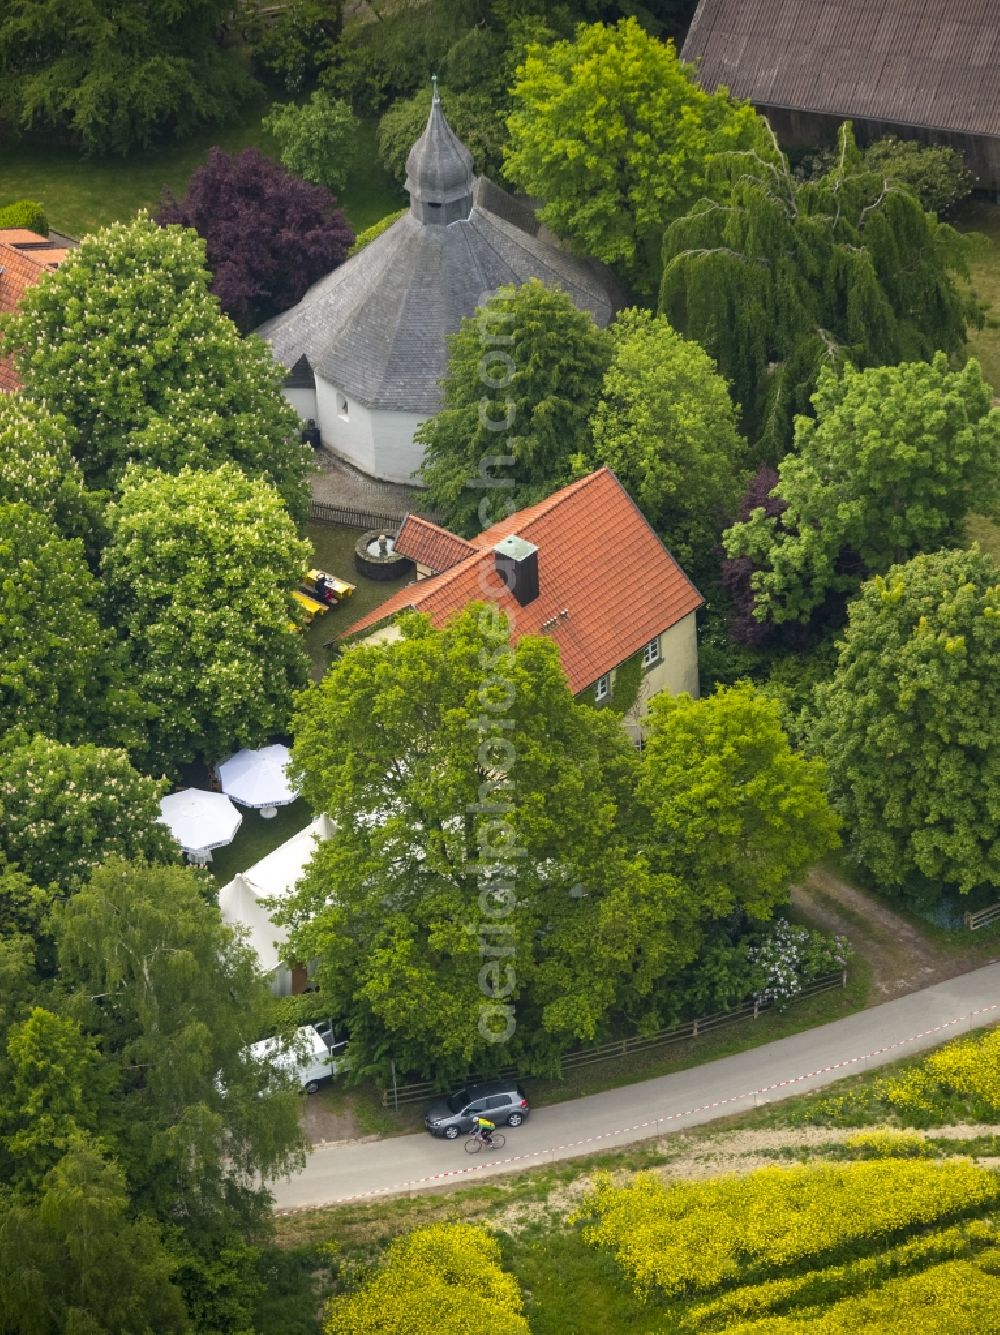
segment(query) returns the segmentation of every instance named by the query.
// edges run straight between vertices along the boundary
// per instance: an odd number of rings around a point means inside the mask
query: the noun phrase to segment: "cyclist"
[[[475,1119],[473,1129],[473,1133],[485,1146],[492,1146],[492,1134],[496,1127],[494,1123],[479,1114]]]

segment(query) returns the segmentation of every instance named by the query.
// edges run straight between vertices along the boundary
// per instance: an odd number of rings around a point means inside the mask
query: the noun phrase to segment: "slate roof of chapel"
[[[577,694],[703,604],[702,597],[647,522],[612,472],[604,467],[540,502],[492,526],[466,544],[475,549],[441,574],[409,584],[347,629],[344,639],[369,631],[409,607],[427,614],[438,628],[473,600],[495,601],[512,615],[514,641],[526,634],[546,634],[557,646],[572,691]],[[512,533],[537,546],[539,595],[525,607],[518,605],[492,574],[495,546]],[[425,539],[424,520],[414,529],[409,515],[401,527],[396,549],[413,556],[417,546],[407,542],[407,532]]]
[[[537,278],[550,287],[563,290],[579,308],[590,312],[600,326],[609,324],[619,300],[616,283],[603,267],[559,248],[511,221],[521,212],[512,206],[504,217],[494,210],[503,191],[485,178],[476,179],[470,217],[443,226],[424,224],[409,211],[356,255],[311,287],[295,307],[269,320],[257,331],[270,345],[276,360],[290,370],[305,354],[314,372],[368,408],[433,415],[440,407],[439,382],[446,370],[447,338],[495,287]]]
[[[682,52],[684,59],[698,63],[698,80],[710,91],[721,84],[753,104],[986,136],[1000,136],[1000,0],[700,0]]]

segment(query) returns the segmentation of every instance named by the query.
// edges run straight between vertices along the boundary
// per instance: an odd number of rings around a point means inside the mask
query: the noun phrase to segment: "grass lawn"
[[[986,324],[982,330],[971,330],[968,342],[969,353],[981,362],[984,374],[993,386],[996,394],[1000,395],[1000,205],[982,200],[974,200],[962,206],[955,221],[960,231],[974,231],[987,239],[979,245],[970,265],[971,283],[977,297],[985,305]]]
[[[204,163],[209,149],[216,145],[232,153],[253,146],[277,159],[276,144],[260,123],[271,102],[264,100],[247,105],[234,120],[177,144],[123,158],[86,158],[69,150],[23,143],[6,146],[0,156],[0,204],[27,197],[44,204],[51,227],[77,237],[113,221],[130,217],[141,207],[154,209],[164,186],[181,196],[193,171]],[[404,205],[406,197],[380,165],[375,148],[375,122],[363,122],[359,133],[357,163],[340,202],[357,232]]]
[[[300,799],[290,805],[279,808],[275,817],[266,820],[256,811],[243,809],[243,819],[239,832],[231,845],[214,851],[210,868],[219,886],[226,885],[237,873],[247,869],[308,825],[313,816],[304,800]]]
[[[331,654],[323,646],[341,633],[351,624],[383,602],[403,584],[402,580],[376,581],[359,574],[354,567],[353,554],[355,543],[363,531],[336,524],[311,523],[306,526],[305,536],[313,545],[316,567],[356,585],[355,593],[341,604],[333,606],[325,613],[316,617],[305,633],[305,643],[312,662],[313,676],[318,679],[324,674]]]

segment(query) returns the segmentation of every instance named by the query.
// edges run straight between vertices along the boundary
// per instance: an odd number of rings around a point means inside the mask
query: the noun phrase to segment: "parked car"
[[[337,1067],[323,1038],[312,1025],[299,1027],[290,1041],[277,1038],[270,1038],[251,1045],[248,1050],[253,1060],[259,1063],[267,1063],[276,1071],[293,1078],[300,1088],[310,1095],[317,1092],[321,1082],[335,1074]]]
[[[520,1126],[530,1111],[527,1098],[522,1088],[512,1080],[498,1080],[468,1085],[432,1105],[425,1116],[425,1128],[433,1135],[453,1139],[472,1130],[475,1118],[481,1115],[498,1125]]]

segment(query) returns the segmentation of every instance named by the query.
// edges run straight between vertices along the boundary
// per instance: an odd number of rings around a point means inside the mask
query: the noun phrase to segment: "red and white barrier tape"
[[[277,1216],[282,1217],[316,1209],[389,1195],[403,1194],[414,1189],[445,1180],[463,1177],[499,1167],[558,1155],[566,1151],[649,1128],[659,1129],[666,1123],[749,1099],[878,1057],[926,1037],[1000,1009],[1000,1003],[995,1003],[866,1053],[831,1064],[800,1075],[709,1103],[574,1141],[500,1159],[494,1159],[444,1171],[390,1186],[336,1198],[332,1201],[307,1205],[276,1211]]]

